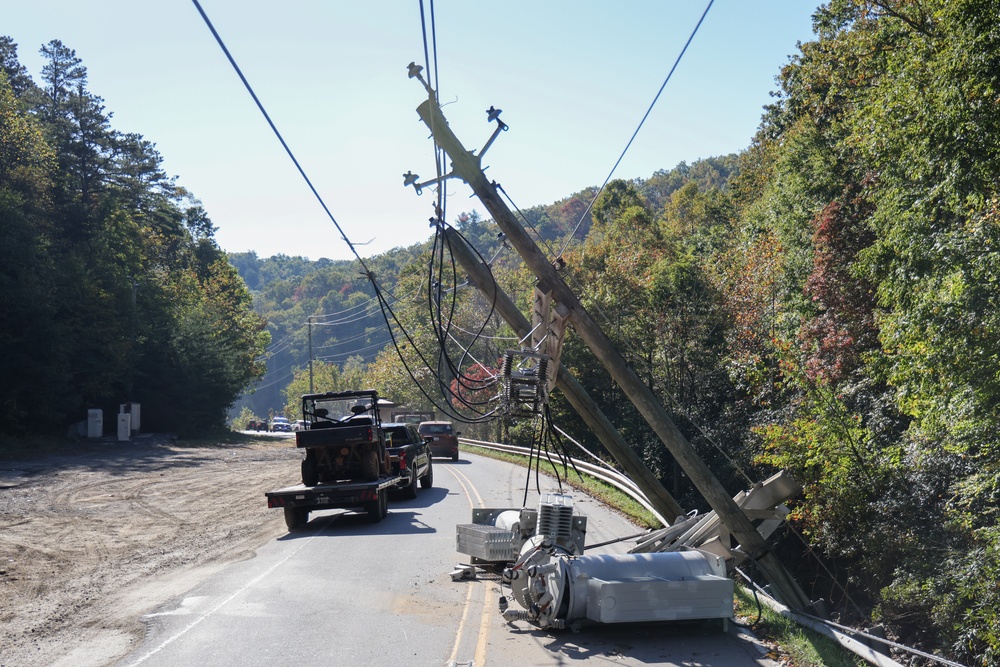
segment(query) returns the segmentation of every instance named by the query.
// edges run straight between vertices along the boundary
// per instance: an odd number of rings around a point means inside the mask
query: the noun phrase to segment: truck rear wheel
[[[406,499],[413,499],[417,498],[418,492],[418,481],[416,468],[412,467],[410,469],[410,476],[409,481],[406,486],[402,490],[402,497]]]
[[[377,452],[371,449],[369,449],[362,453],[362,473],[366,481],[376,481],[379,477],[379,461]]]
[[[286,524],[289,531],[295,531],[303,527],[308,521],[309,511],[303,508],[284,507],[284,516]]]
[[[429,457],[428,462],[428,467],[426,475],[420,480],[421,487],[424,489],[432,488],[433,484],[433,468],[432,461]]]

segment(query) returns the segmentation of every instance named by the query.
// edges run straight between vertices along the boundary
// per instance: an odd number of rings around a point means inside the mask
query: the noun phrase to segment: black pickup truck
[[[393,473],[408,480],[399,487],[402,497],[410,499],[417,497],[418,484],[425,489],[433,487],[433,476],[432,457],[427,440],[419,434],[415,425],[407,423],[383,423],[382,428],[385,435],[386,447]]]

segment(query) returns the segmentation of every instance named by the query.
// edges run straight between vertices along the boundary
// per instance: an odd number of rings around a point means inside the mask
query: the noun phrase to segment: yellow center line
[[[485,657],[486,639],[488,635],[488,611],[492,604],[492,590],[487,586],[480,626],[479,641],[477,645],[474,664],[478,667],[485,665]],[[475,587],[469,584],[461,619],[456,634],[455,640],[451,654],[446,664],[452,664],[456,662],[465,626],[471,610],[472,602],[472,595]],[[472,501],[473,494],[480,507],[484,506],[482,498],[467,476],[449,467],[445,469],[453,475],[462,488],[470,505],[470,509],[474,509],[476,505]]]
[[[458,478],[460,477],[459,482],[466,491],[468,498],[469,491],[474,494],[479,507],[485,507],[485,503],[472,482],[465,474],[458,470],[449,467],[447,470]],[[474,509],[476,505],[471,505],[471,498],[470,500],[470,504]],[[465,484],[460,480],[465,479]]]
[[[486,664],[486,653],[488,641],[490,624],[493,608],[493,588],[487,583],[485,585],[485,593],[482,613],[479,631],[479,636],[476,648],[474,662],[475,667],[484,667]]]
[[[482,667],[486,665],[486,654],[488,643],[490,624],[493,608],[494,589],[486,583],[477,644],[473,664],[477,667]],[[479,507],[485,507],[485,503],[470,479],[462,472],[453,468],[448,468],[449,472],[453,474],[466,491],[475,494]]]

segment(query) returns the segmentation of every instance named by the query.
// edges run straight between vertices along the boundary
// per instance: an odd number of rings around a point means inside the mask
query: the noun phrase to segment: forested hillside
[[[46,63],[37,85],[17,59],[17,47],[10,38],[0,37],[0,273],[0,405],[3,433],[61,433],[87,417],[87,408],[104,408],[105,424],[113,426],[120,402],[140,402],[143,430],[196,432],[224,426],[227,410],[246,385],[264,369],[257,359],[268,342],[263,320],[253,310],[250,292],[214,240],[214,226],[197,201],[164,173],[154,144],[138,134],[115,131],[102,99],[88,90],[87,71],[72,49],[55,40],[41,48]]]

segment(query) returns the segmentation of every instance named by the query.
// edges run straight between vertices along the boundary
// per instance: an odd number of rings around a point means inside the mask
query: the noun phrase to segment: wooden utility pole
[[[560,364],[557,368],[556,384],[573,407],[641,490],[657,513],[669,522],[684,514],[682,507],[668,492],[635,452],[624,440],[576,378]],[[518,338],[523,339],[530,333],[531,325],[514,303],[495,283],[488,266],[475,255],[461,236],[452,229],[446,229],[445,233],[452,253],[477,287],[500,315],[513,329]]]
[[[570,321],[580,336],[601,362],[684,470],[730,532],[750,557],[756,559],[760,568],[782,601],[792,609],[803,610],[809,606],[809,600],[788,572],[768,549],[764,540],[678,429],[653,393],[641,380],[618,351],[549,261],[521,226],[483,173],[479,158],[465,149],[453,132],[432,96],[417,108],[418,113],[431,132],[435,141],[451,158],[454,172],[469,185],[533,273],[551,289],[556,300],[568,309]]]

